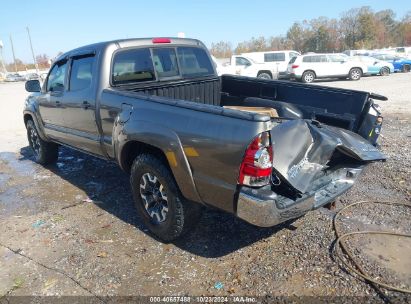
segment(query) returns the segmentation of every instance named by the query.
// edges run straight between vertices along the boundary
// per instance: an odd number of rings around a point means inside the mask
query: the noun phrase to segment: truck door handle
[[[83,101],[82,105],[82,109],[83,108],[86,110],[91,106],[89,102],[87,101]]]

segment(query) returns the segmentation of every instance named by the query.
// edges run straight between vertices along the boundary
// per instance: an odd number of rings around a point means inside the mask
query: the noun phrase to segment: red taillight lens
[[[171,40],[168,38],[153,38],[152,41],[152,43],[171,43]]]
[[[295,69],[299,67],[299,65],[292,65],[292,68]]]
[[[238,183],[242,185],[252,186],[256,187],[263,186],[269,184],[272,172],[272,164],[273,160],[272,149],[270,141],[270,136],[268,132],[265,132],[258,135],[247,148],[243,161],[241,165]]]

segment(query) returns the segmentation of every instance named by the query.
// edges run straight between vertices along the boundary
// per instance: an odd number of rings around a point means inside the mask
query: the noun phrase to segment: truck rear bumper
[[[254,225],[262,227],[270,227],[291,219],[299,217],[312,210],[319,208],[332,201],[352,187],[355,181],[362,171],[363,167],[357,168],[341,168],[317,180],[315,184],[323,185],[310,192],[303,194],[302,197],[295,200],[276,194],[271,190],[271,186],[267,186],[263,188],[257,189],[246,187],[242,187],[239,194],[237,209],[237,216],[242,219]],[[322,183],[327,180],[326,184]]]

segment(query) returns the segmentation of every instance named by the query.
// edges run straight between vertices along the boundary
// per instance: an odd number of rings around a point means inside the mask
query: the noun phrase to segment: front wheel
[[[310,71],[305,71],[307,72],[304,72],[301,79],[303,83],[311,83],[315,80],[315,76],[314,72]]]
[[[390,73],[390,69],[387,67],[383,67],[382,69],[381,67],[380,74],[382,76],[388,76]]]
[[[36,162],[42,165],[46,165],[57,162],[58,157],[58,145],[54,143],[42,140],[38,133],[38,131],[33,121],[31,119],[26,122],[27,135],[29,144],[32,149]]]
[[[132,167],[130,180],[136,208],[142,220],[147,228],[155,235],[162,240],[168,242],[176,239],[189,231],[198,221],[201,214],[201,205],[188,201],[183,198],[169,169],[160,159],[150,154],[140,154],[134,161]]]
[[[362,74],[362,73],[361,69],[357,68],[352,68],[349,73],[349,79],[355,81],[359,80],[361,78]]]

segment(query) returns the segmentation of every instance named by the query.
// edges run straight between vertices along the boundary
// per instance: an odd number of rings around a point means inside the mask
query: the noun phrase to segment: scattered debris
[[[108,256],[107,252],[104,251],[99,253],[98,252],[97,257],[103,258],[106,258]]]
[[[16,277],[13,281],[13,290],[20,288],[24,283],[24,279],[23,279],[19,277],[17,279]]]
[[[59,279],[52,278],[50,279],[49,279],[45,282],[44,286],[43,291],[46,291],[57,284],[58,280]]]
[[[32,227],[35,228],[39,228],[46,223],[42,220],[37,220],[36,222],[32,224]]]
[[[219,290],[223,288],[224,286],[224,284],[220,282],[216,282],[214,286],[215,289]]]

